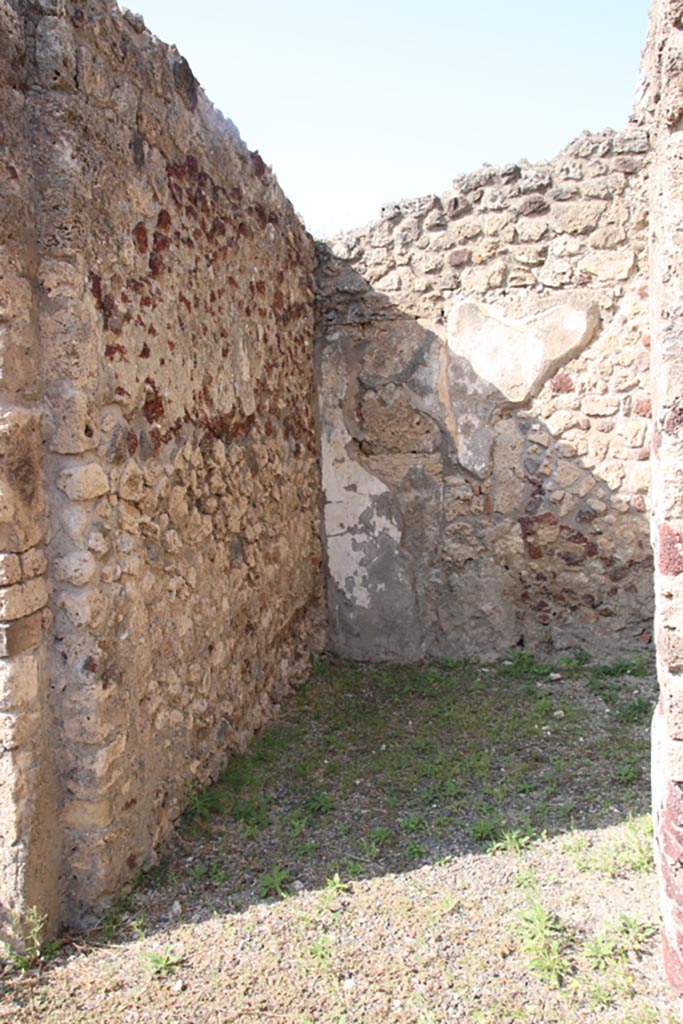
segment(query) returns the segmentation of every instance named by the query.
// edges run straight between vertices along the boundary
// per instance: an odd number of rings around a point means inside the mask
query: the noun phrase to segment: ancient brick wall
[[[683,222],[683,9],[682,0],[655,0],[651,8],[649,40],[644,54],[642,108],[650,124],[654,141],[652,166],[651,221],[653,457],[652,490],[652,537],[655,554],[655,633],[661,696],[653,724],[653,806],[655,822],[656,854],[661,885],[665,965],[670,982],[680,995],[683,991],[683,808],[683,591],[683,268],[681,264],[681,229]]]
[[[647,233],[647,132],[634,122],[623,131],[581,136],[550,164],[487,167],[457,179],[447,194],[387,205],[379,221],[319,248],[318,286],[323,474],[331,647],[359,658],[489,657],[519,645],[544,653],[582,647],[603,657],[646,645],[651,633],[651,560],[647,512],[650,428]]]
[[[20,432],[36,473],[10,466],[29,514],[27,536],[6,541],[7,618],[36,612],[47,593],[39,578],[20,582],[45,570],[36,550],[47,528],[54,631],[50,648],[51,717],[61,838],[62,919],[77,923],[125,878],[148,863],[185,803],[188,785],[204,785],[270,716],[283,694],[304,675],[317,634],[321,591],[317,466],[312,397],[312,243],[261,157],[245,148],[234,127],[210,105],[181,56],[146,32],[140,19],[103,2],[4,2],[3,15],[25,41],[24,90],[11,111],[10,163],[3,166],[14,205],[1,211],[12,226],[35,223],[35,239],[19,238],[8,263],[19,341],[5,343],[5,364],[25,370],[17,352],[37,339],[35,356],[25,359],[27,375],[42,364],[42,384],[20,378],[22,408],[5,428]],[[10,224],[3,223],[3,243],[13,244]],[[45,715],[43,694],[34,703]]]

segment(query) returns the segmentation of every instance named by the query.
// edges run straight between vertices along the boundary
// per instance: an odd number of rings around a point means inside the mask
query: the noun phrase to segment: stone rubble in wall
[[[457,178],[445,194],[387,205],[378,221],[319,247],[318,292],[320,345],[343,354],[344,371],[322,387],[336,392],[344,414],[347,451],[388,487],[394,526],[402,536],[394,557],[404,565],[403,578],[377,595],[377,603],[401,592],[393,613],[396,640],[381,649],[373,638],[383,614],[374,605],[361,614],[342,578],[330,584],[335,643],[340,651],[359,656],[421,657],[427,654],[498,653],[519,641],[546,652],[569,645],[598,649],[638,648],[649,639],[651,558],[646,519],[650,435],[647,222],[648,134],[633,122],[623,131],[580,136],[554,162],[491,167]],[[452,312],[469,302],[489,317],[513,325],[535,325],[543,313],[556,309],[599,310],[599,327],[582,351],[556,366],[520,403],[507,402],[461,358],[453,361]],[[353,539],[359,565],[370,560],[360,530]],[[448,396],[436,365],[450,351]],[[428,516],[443,524],[441,532],[426,522]],[[420,522],[418,494],[425,508]]]
[[[274,715],[285,692],[307,675],[310,651],[321,646],[321,579],[312,359],[312,244],[270,170],[204,96],[184,58],[147,32],[141,19],[100,0],[12,5],[27,57],[22,64],[27,81],[8,119],[30,143],[30,182],[35,206],[11,222],[36,226],[30,273],[15,273],[8,294],[28,325],[38,325],[40,357],[19,344],[11,351],[17,392],[27,392],[27,375],[40,365],[45,379],[30,397],[37,410],[36,473],[45,478],[46,502],[29,501],[27,519],[35,535],[24,548],[39,546],[46,552],[51,593],[50,702],[40,706],[54,743],[48,760],[61,788],[51,797],[63,837],[59,884],[47,882],[62,901],[62,921],[79,926],[133,873],[151,862],[187,800],[187,785],[202,786]],[[35,635],[27,625],[49,599],[44,577],[17,576],[13,549],[7,547],[6,588],[0,584],[0,614],[11,620],[3,633],[14,650]],[[3,183],[2,225],[17,212],[10,201],[20,186]],[[5,275],[14,273],[12,260],[0,264]]]
[[[622,285],[646,250],[647,178],[648,135],[644,128],[634,125],[622,131],[580,136],[552,163],[532,165],[522,162],[501,168],[489,167],[455,179],[452,188],[440,197],[434,195],[384,206],[380,219],[364,228],[330,240],[331,251],[363,276],[376,292],[387,294],[405,313],[437,323],[444,323],[443,304],[457,292],[497,299],[510,313],[516,309],[526,289],[533,288],[550,302],[557,289],[580,289],[586,295],[594,288],[607,311],[615,306]]]

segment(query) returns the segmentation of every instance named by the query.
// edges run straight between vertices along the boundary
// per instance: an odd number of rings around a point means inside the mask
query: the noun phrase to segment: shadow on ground
[[[192,901],[195,914],[240,911],[253,902],[297,891],[322,888],[337,876],[345,881],[407,871],[451,857],[494,849],[522,849],[539,837],[608,826],[649,813],[649,721],[656,690],[650,657],[596,667],[580,654],[550,668],[519,651],[508,660],[487,666],[472,661],[421,666],[370,666],[330,659],[317,661],[307,684],[292,698],[280,720],[265,730],[246,755],[234,756],[215,787],[193,793],[176,844],[161,864],[141,880],[140,893],[115,905],[104,927],[109,935],[142,902],[167,922],[178,905]],[[644,839],[642,855],[650,859],[650,839]]]
[[[328,659],[317,662],[308,681],[245,755],[233,758],[215,787],[192,793],[187,814],[166,859],[113,904],[99,931],[66,937],[60,955],[50,961],[47,948],[0,974],[0,1022],[70,1024],[237,1024],[258,1019],[284,1024],[578,1024],[672,1024],[677,1014],[660,971],[648,801],[648,724],[656,687],[649,658],[597,667],[580,655],[548,667],[519,651],[507,661],[489,665],[467,662],[414,666],[368,666]]]

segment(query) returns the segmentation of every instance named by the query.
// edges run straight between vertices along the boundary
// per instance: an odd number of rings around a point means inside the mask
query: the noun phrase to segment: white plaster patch
[[[375,547],[383,533],[396,545],[400,539],[400,531],[394,521],[376,511],[376,499],[389,491],[387,486],[363,467],[350,452],[351,436],[344,422],[342,403],[345,382],[343,364],[338,351],[329,347],[322,360],[323,386],[321,390],[325,407],[323,415],[324,430],[321,442],[322,479],[325,502],[324,520],[327,543],[328,569],[331,577],[342,593],[358,607],[369,608],[373,595],[369,587],[368,545]],[[360,519],[366,512],[370,513],[363,524]]]
[[[504,317],[491,307],[475,301],[463,301],[453,306],[449,312],[447,335],[448,345],[453,355],[466,359],[478,377],[492,385],[504,400],[521,404],[528,400],[561,365],[579,353],[593,337],[599,322],[599,310],[594,304],[585,310],[563,305],[520,319]]]

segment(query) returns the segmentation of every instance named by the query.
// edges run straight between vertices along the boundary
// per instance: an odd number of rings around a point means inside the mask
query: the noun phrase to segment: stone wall
[[[41,543],[47,530],[54,628],[50,644],[11,658],[3,666],[20,677],[23,697],[37,713],[6,703],[23,734],[39,745],[41,720],[53,737],[52,816],[59,818],[61,920],[79,924],[128,876],[148,864],[187,799],[187,786],[205,784],[269,717],[287,690],[304,676],[319,629],[321,585],[317,470],[312,391],[312,244],[265,163],[207,101],[183,57],[145,32],[142,20],[102,1],[2,0],[3,22],[12,27],[15,49],[3,39],[9,88],[24,75],[9,111],[2,212],[8,307],[3,308],[4,366],[11,373],[3,433],[10,451],[2,465],[14,486],[1,514],[13,518],[22,501],[27,511],[26,533],[3,532],[3,617],[22,618],[23,636],[38,644],[46,593]],[[28,787],[41,760],[25,745],[15,771],[12,752],[2,755],[7,787]],[[43,858],[50,815],[33,844]],[[15,872],[15,852],[6,850],[6,872]],[[51,697],[49,714],[44,692],[49,673]],[[42,365],[42,382],[31,378]]]
[[[645,52],[643,109],[650,122],[654,139],[651,202],[653,423],[652,536],[655,553],[656,642],[661,696],[653,724],[653,800],[657,859],[661,885],[665,965],[670,982],[678,994],[683,994],[683,797],[683,521],[683,267],[681,263],[681,231],[683,220],[683,2],[679,0],[655,0],[651,9],[649,41]]]
[[[0,0],[0,746],[0,938],[36,906],[52,927],[86,923],[122,881],[152,862],[193,786],[205,784],[270,716],[321,643],[322,585],[313,368],[313,245],[263,161],[207,101],[183,57],[147,33],[141,19],[103,0]],[[387,205],[377,223],[318,247],[316,365],[331,649],[370,660],[499,655],[518,645],[547,655],[581,647],[603,658],[649,645],[653,583],[647,507],[651,440],[658,655],[663,694],[655,721],[655,807],[669,977],[683,993],[683,792],[681,654],[683,590],[681,279],[683,0],[654,0],[639,111],[624,131],[581,136],[550,164],[489,167],[457,179],[447,194]],[[649,378],[649,279],[652,287],[652,403]],[[648,269],[648,190],[651,183],[651,265]]]
[[[27,101],[28,76],[22,12],[4,0],[0,4],[0,103],[3,114],[0,130],[0,939],[36,905],[56,924],[59,918],[58,879],[59,840],[52,723],[48,693],[48,658],[51,634],[45,552],[47,516],[42,457],[43,361],[39,342],[36,279],[37,254],[33,210],[34,180],[32,170],[30,105]]]
[[[651,639],[652,580],[647,511],[650,431],[647,230],[647,131],[633,122],[624,131],[581,136],[550,164],[489,167],[456,179],[447,194],[386,205],[378,221],[319,247],[318,275],[320,390],[330,644],[335,651],[358,658],[399,659],[498,655],[518,645],[546,654],[581,647],[602,657],[644,647]]]

